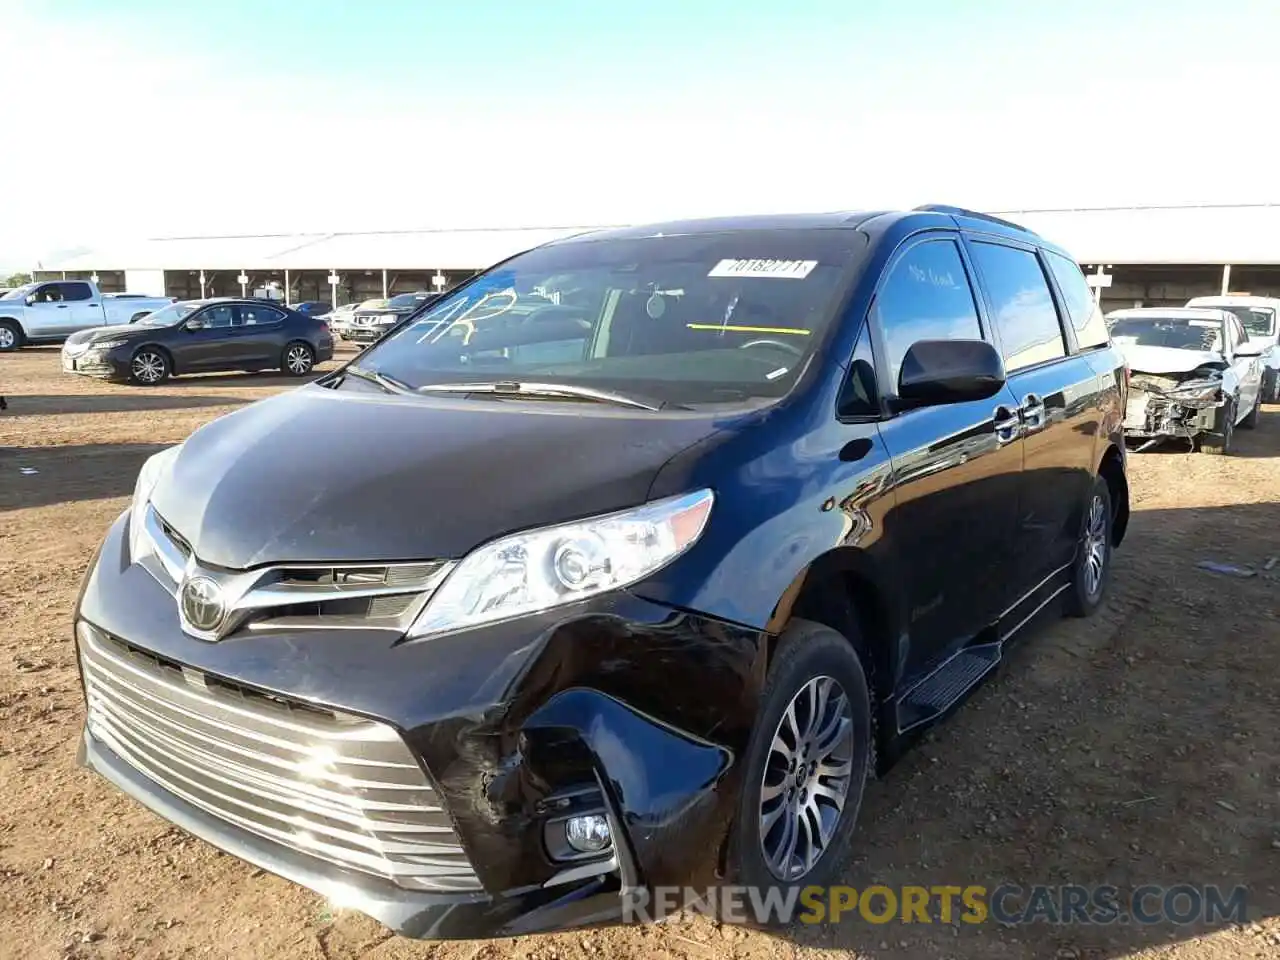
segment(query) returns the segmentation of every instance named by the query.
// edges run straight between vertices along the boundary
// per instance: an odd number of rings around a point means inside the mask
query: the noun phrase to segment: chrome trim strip
[[[1012,636],[1033,618],[1046,606],[1060,595],[1070,586],[1070,582],[1062,585],[1048,596],[1029,613],[1015,625],[1001,635],[1001,642],[1003,642]]]
[[[432,594],[457,565],[455,561],[377,562],[315,562],[281,563],[250,570],[230,572],[203,568],[196,555],[174,541],[157,511],[149,503],[145,509],[143,533],[153,550],[137,561],[176,599],[185,580],[198,576],[214,581],[220,589],[224,611],[221,623],[213,630],[198,629],[186,620],[179,602],[179,614],[184,631],[203,640],[216,641],[252,621],[255,614],[295,604],[316,604],[385,597],[405,597],[405,608],[395,615],[318,613],[249,623],[250,630],[305,628],[309,626],[343,629],[390,629],[404,632],[424,609]],[[330,571],[355,578],[381,570],[382,580],[323,583],[289,582],[291,574]]]

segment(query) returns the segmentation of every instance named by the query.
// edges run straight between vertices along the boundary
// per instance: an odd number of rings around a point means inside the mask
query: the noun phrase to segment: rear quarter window
[[[1077,344],[1080,349],[1087,349],[1106,345],[1109,341],[1107,328],[1104,317],[1078,265],[1067,258],[1049,251],[1045,251],[1045,259],[1062,295],[1066,312],[1075,334]]]

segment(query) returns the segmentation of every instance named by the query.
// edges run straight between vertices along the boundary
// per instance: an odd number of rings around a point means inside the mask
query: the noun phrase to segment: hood
[[[1225,364],[1223,356],[1215,352],[1156,346],[1146,346],[1116,342],[1115,346],[1121,353],[1132,371],[1153,374],[1166,374],[1190,372],[1204,366],[1216,365],[1220,366]]]
[[[186,441],[169,472],[152,494],[155,508],[191,545],[203,562],[238,569],[274,562],[362,562],[458,558],[485,541],[510,532],[622,509],[644,503],[656,472],[675,454],[714,432],[724,419],[701,413],[655,413],[572,403],[514,403],[500,400],[424,399],[332,391],[314,384],[259,402],[207,424]]]
[[[78,331],[69,335],[65,341],[65,346],[87,345],[92,342],[106,340],[134,339],[147,336],[146,331],[134,325],[118,324],[107,326],[102,326]],[[153,332],[158,328],[152,327],[147,329]]]

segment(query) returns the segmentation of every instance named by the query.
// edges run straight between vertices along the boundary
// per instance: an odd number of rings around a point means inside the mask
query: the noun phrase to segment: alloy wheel
[[[7,326],[0,326],[0,350],[12,350],[16,345],[16,337],[12,329]]]
[[[303,375],[310,371],[312,364],[312,359],[310,351],[306,346],[297,343],[286,352],[286,365],[289,371],[296,375]]]
[[[843,813],[851,781],[854,742],[852,709],[844,690],[836,680],[825,676],[811,679],[790,701],[775,731],[762,776],[758,832],[765,862],[771,874],[783,881],[796,881],[809,873],[832,842]]]
[[[133,358],[131,369],[134,377],[140,382],[147,384],[154,384],[163,379],[165,372],[165,362],[163,357],[153,351],[143,351]]]
[[[1084,583],[1088,597],[1096,596],[1101,586],[1107,557],[1107,528],[1106,505],[1102,497],[1095,494],[1090,504],[1084,538]]]

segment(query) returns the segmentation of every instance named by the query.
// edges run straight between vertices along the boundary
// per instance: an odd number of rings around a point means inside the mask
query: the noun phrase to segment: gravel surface
[[[0,416],[0,957],[231,957],[473,960],[509,956],[550,960],[840,957],[895,958],[1196,958],[1280,957],[1280,564],[1263,569],[1280,551],[1280,406],[1267,409],[1257,431],[1240,431],[1237,454],[1227,459],[1160,451],[1131,457],[1133,518],[1104,611],[1089,621],[1048,620],[1028,634],[994,679],[869,791],[861,814],[859,854],[847,871],[848,884],[1116,884],[1243,884],[1249,888],[1250,922],[1226,927],[872,924],[859,920],[768,935],[693,917],[661,925],[470,943],[413,943],[181,833],[73,764],[84,713],[71,648],[69,615],[79,580],[106,526],[125,508],[141,461],[202,423],[295,383],[271,374],[189,377],[150,390],[63,376],[56,349],[38,348],[0,357],[0,388],[11,404]],[[1196,568],[1202,559],[1244,565],[1258,574],[1241,579]]]

